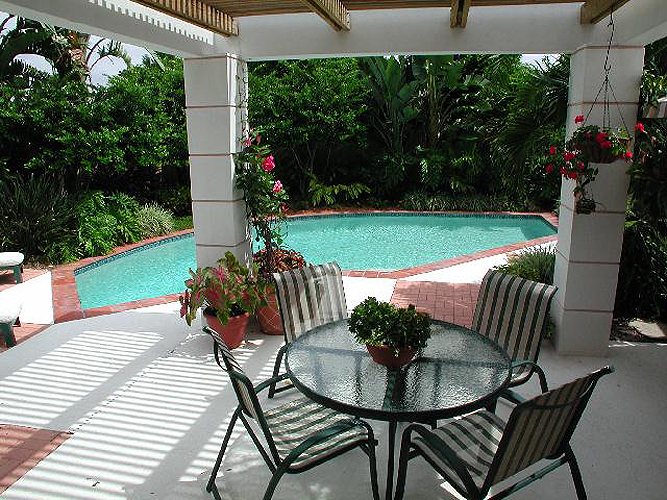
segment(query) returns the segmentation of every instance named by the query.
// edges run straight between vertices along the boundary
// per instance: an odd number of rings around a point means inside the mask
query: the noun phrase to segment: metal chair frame
[[[532,474],[516,482],[486,500],[500,500],[527,486],[563,465],[569,464],[578,500],[586,500],[587,497],[581,473],[573,451],[569,442],[576,427],[598,381],[601,377],[614,371],[613,367],[607,366],[591,374],[589,384],[579,396],[563,404],[551,405],[539,405],[533,399],[525,401],[514,393],[509,393],[507,399],[517,404],[508,420],[500,443],[481,489],[476,486],[465,464],[446,443],[423,426],[413,424],[407,427],[402,436],[395,500],[403,499],[407,473],[408,461],[420,455],[463,496],[469,500],[484,500],[490,489],[494,478],[501,464],[502,459],[510,443],[509,437],[517,430],[517,423],[522,412],[533,410],[549,410],[569,407],[573,408],[573,416],[561,439],[556,452],[546,457],[551,463]],[[443,456],[465,486],[465,491],[461,488],[433,461],[412,444],[412,433],[418,434]],[[546,379],[541,368],[534,363],[534,369],[546,383]]]
[[[369,457],[371,481],[374,500],[379,500],[375,451],[377,444],[372,428],[367,422],[354,417],[314,433],[293,449],[285,459],[281,459],[257,395],[266,389],[287,378],[287,373],[265,380],[255,387],[244,373],[236,371],[225,358],[221,362],[218,336],[206,326],[202,329],[214,339],[214,356],[217,364],[229,375],[231,380],[244,385],[251,399],[250,403],[257,417],[256,421],[268,446],[267,450],[250,424],[249,418],[255,420],[242,405],[243,397],[234,383],[232,384],[239,403],[232,416],[210,477],[206,486],[206,491],[212,494],[216,500],[222,500],[215,481],[236,422],[240,419],[272,474],[271,479],[262,500],[270,500],[281,477],[285,474],[298,474],[309,470],[355,448],[359,448]],[[311,447],[336,435],[347,431],[360,425],[366,428],[368,437],[367,441],[353,443],[302,467],[295,468],[291,465]]]

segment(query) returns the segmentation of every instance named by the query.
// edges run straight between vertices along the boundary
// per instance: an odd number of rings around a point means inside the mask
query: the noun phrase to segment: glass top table
[[[434,424],[437,420],[467,413],[483,406],[495,398],[510,382],[511,360],[503,349],[490,339],[464,327],[431,319],[431,335],[426,348],[417,355],[409,365],[400,369],[388,368],[373,361],[364,346],[357,343],[348,328],[346,319],[314,328],[289,344],[286,351],[286,366],[289,377],[298,390],[311,399],[327,407],[359,417],[390,422],[387,484],[387,499],[391,498],[393,474],[395,435],[397,422],[420,422]]]

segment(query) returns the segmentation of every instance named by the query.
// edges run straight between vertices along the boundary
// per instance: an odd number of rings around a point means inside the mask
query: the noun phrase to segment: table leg
[[[389,421],[388,446],[388,457],[387,472],[386,495],[386,500],[392,500],[393,496],[393,480],[394,470],[395,440],[397,428],[397,421]]]

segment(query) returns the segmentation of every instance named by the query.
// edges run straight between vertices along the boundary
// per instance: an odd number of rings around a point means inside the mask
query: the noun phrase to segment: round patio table
[[[348,328],[347,319],[315,327],[289,344],[286,351],[286,366],[289,377],[298,390],[311,399],[329,408],[359,417],[389,422],[386,499],[392,499],[395,440],[397,422],[419,422],[433,424],[438,420],[464,414],[479,408],[494,399],[510,382],[511,360],[503,349],[487,337],[464,327],[437,320],[431,320],[431,336],[425,349],[419,353],[409,365],[400,369],[390,369],[373,361],[364,346],[357,343]]]

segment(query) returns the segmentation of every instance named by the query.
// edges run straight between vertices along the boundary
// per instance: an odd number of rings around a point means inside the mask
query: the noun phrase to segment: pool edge
[[[179,294],[172,294],[90,309],[82,309],[76,286],[75,273],[81,269],[92,266],[103,260],[113,260],[122,254],[134,251],[141,247],[171,239],[176,239],[195,232],[193,229],[187,229],[163,236],[144,240],[139,242],[115,248],[110,254],[88,258],[72,263],[56,267],[51,271],[52,281],[52,297],[54,316],[54,323],[60,323],[177,301]],[[557,240],[557,234],[495,248],[414,267],[391,271],[345,270],[343,275],[353,277],[400,279],[441,269],[491,256],[497,255]],[[427,212],[389,209],[385,210],[305,211],[289,215],[289,218],[320,216],[400,213],[405,214],[433,214],[468,216],[523,216],[540,217],[554,228],[558,230],[558,218],[551,213],[527,212],[473,212],[451,211]]]

